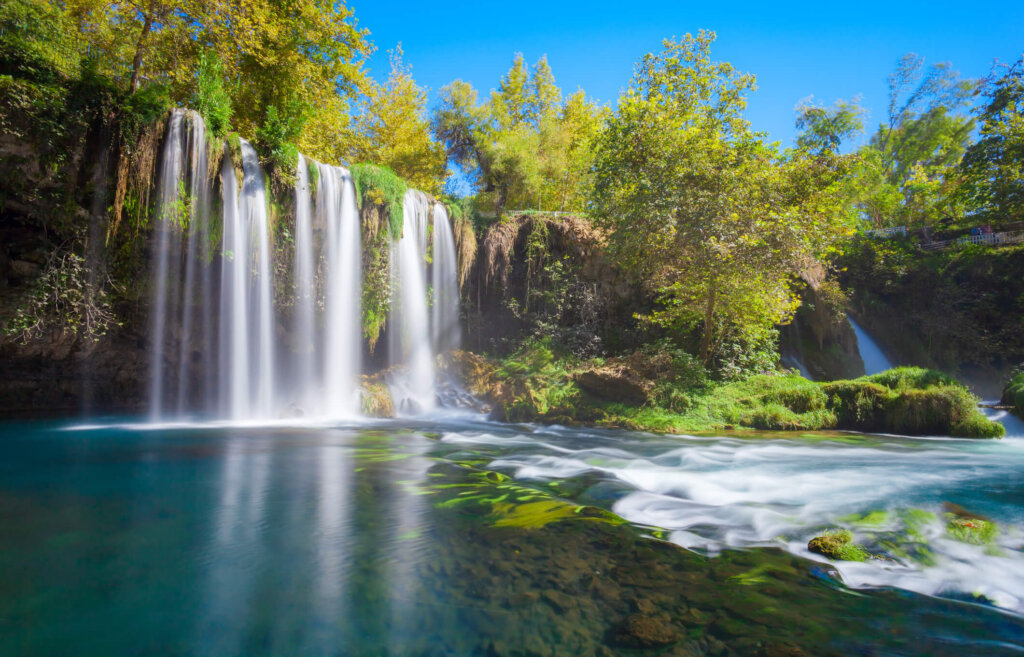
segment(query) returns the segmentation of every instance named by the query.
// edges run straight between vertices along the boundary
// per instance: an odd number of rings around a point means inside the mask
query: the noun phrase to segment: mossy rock
[[[385,418],[393,418],[395,414],[393,400],[388,386],[383,383],[369,380],[364,377],[361,393],[361,406],[363,414],[370,417]]]
[[[830,530],[821,535],[814,538],[808,543],[808,550],[814,553],[820,554],[830,559],[837,560],[861,562],[866,561],[872,557],[863,547],[853,542],[853,535],[849,530]]]
[[[1011,378],[1003,392],[1001,404],[1013,407],[1013,412],[1020,417],[1024,419],[1024,372],[1020,372]]]

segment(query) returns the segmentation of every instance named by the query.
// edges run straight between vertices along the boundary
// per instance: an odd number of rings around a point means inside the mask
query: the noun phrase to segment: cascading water
[[[150,412],[152,419],[161,419],[171,406],[182,416],[189,405],[190,368],[194,352],[212,352],[212,318],[209,311],[213,284],[210,267],[212,252],[209,242],[209,188],[205,124],[197,113],[175,110],[170,117],[161,164],[161,173],[158,185],[158,208],[154,250],[156,258],[153,280],[152,346],[150,395],[151,401]],[[168,367],[169,338],[177,339],[177,367]],[[207,376],[201,380],[201,395],[204,399],[211,385]],[[194,306],[201,308],[197,319]]]
[[[433,209],[433,231],[432,276],[433,298],[431,334],[434,348],[437,354],[458,348],[460,344],[458,266],[453,233],[447,212],[442,204],[436,202]]]
[[[864,363],[866,375],[872,375],[893,368],[894,366],[866,331],[850,317],[849,320],[857,338],[858,348],[859,353]]]
[[[294,271],[294,288],[295,302],[293,316],[292,350],[293,354],[292,389],[296,397],[292,402],[300,408],[311,408],[315,367],[315,340],[314,329],[316,296],[315,281],[315,266],[312,217],[311,189],[307,161],[300,154],[297,172]]]
[[[353,181],[348,171],[339,167],[318,164],[319,184],[317,195],[318,221],[326,226],[325,262],[326,284],[324,303],[324,365],[321,410],[327,417],[344,417],[356,414],[359,408],[358,387],[358,375],[360,371],[360,287],[361,273],[359,217]]]
[[[317,163],[300,156],[296,173],[294,241],[290,287],[293,302],[274,306],[274,257],[287,256],[287,242],[273,242],[264,177],[255,149],[243,139],[234,153],[225,144],[220,169],[220,243],[212,241],[218,227],[211,219],[211,179],[207,157],[207,133],[199,114],[175,109],[168,123],[158,185],[159,214],[154,239],[150,413],[153,420],[183,419],[200,412],[238,421],[270,419],[282,413],[332,419],[351,417],[359,413],[361,360],[361,227],[353,178],[347,169]],[[453,235],[444,207],[420,192],[410,191],[404,199],[405,231],[390,247],[393,289],[391,363],[404,365],[407,375],[394,382],[396,406],[405,413],[428,412],[436,406],[434,354],[459,346],[457,266]],[[427,267],[431,215],[433,219],[433,268]]]
[[[432,411],[435,406],[435,375],[428,314],[425,263],[426,258],[428,217],[431,204],[427,196],[415,190],[408,190],[403,200],[404,226],[401,238],[391,246],[391,271],[392,285],[396,292],[393,296],[390,321],[390,357],[393,365],[404,364],[408,368],[404,376],[392,382],[391,389],[396,408],[401,413],[419,413]]]
[[[275,371],[274,317],[269,230],[263,172],[259,165],[257,154],[251,145],[243,140],[241,144],[243,179],[240,192],[230,154],[225,154],[222,170],[223,230],[220,325],[221,333],[220,371],[223,414],[234,420],[274,417],[278,409],[274,393]]]

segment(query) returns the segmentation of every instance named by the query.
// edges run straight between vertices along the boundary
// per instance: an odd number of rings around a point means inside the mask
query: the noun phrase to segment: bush
[[[351,173],[355,187],[357,200],[360,207],[368,203],[385,207],[389,218],[390,234],[393,240],[398,240],[402,235],[404,227],[404,198],[408,187],[405,181],[388,167],[362,163],[351,166]]]
[[[955,437],[970,438],[1002,438],[1005,434],[1005,428],[1002,424],[990,420],[986,418],[979,413],[976,412],[952,427],[950,434]]]
[[[880,373],[862,378],[868,381],[881,385],[893,390],[920,389],[925,389],[937,386],[949,386],[964,387],[953,378],[938,371],[916,367],[897,367]]]
[[[216,55],[203,52],[200,56],[196,82],[196,89],[190,103],[194,109],[200,113],[206,123],[210,135],[219,140],[224,138],[230,128],[232,109],[230,96],[225,86],[221,62]]]
[[[256,130],[256,141],[262,152],[263,163],[269,171],[277,191],[294,185],[297,173],[299,151],[294,142],[300,136],[306,120],[305,106],[298,102],[291,102],[281,109],[273,105],[267,106],[263,122]]]
[[[1019,416],[1024,418],[1024,371],[1014,375],[1004,390],[1002,397],[1001,403],[1005,405],[1013,406],[1014,412]]]

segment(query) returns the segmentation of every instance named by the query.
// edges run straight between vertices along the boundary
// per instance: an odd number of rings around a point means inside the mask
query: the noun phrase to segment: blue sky
[[[917,52],[929,63],[948,61],[966,77],[985,76],[996,58],[1009,63],[1024,54],[1024,2],[959,2],[765,3],[607,2],[569,2],[525,0],[506,2],[439,3],[371,0],[349,0],[361,27],[368,28],[378,49],[370,63],[371,73],[380,80],[388,74],[387,51],[400,41],[417,82],[428,87],[432,106],[441,86],[459,77],[484,92],[496,87],[517,52],[522,52],[530,64],[546,53],[559,86],[568,92],[580,87],[610,107],[631,78],[634,63],[645,53],[660,49],[661,39],[709,28],[719,34],[712,55],[757,76],[759,89],[750,96],[747,116],[755,129],[767,131],[772,138],[790,146],[795,136],[794,105],[809,95],[826,103],[858,96],[869,111],[869,127],[886,117],[886,77],[902,53]]]

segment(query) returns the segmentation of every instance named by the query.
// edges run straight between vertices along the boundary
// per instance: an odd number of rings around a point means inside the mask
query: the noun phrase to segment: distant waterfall
[[[285,415],[335,419],[359,415],[362,366],[362,232],[354,182],[349,170],[299,157],[295,175],[294,224],[285,213],[271,226],[270,201],[256,149],[243,139],[234,151],[223,143],[219,171],[210,171],[208,134],[199,114],[175,109],[169,119],[160,162],[152,250],[150,417],[158,421],[204,416],[240,421],[267,420]],[[392,383],[396,407],[404,414],[428,413],[436,407],[435,354],[459,347],[459,298],[456,251],[450,222],[444,207],[428,195],[411,189],[404,198],[404,232],[390,247],[392,302],[388,332],[391,363],[400,367]],[[214,182],[219,177],[219,218],[215,214]]]
[[[857,338],[858,348],[859,353],[864,363],[866,375],[872,375],[893,368],[894,366],[866,331],[850,317],[849,320]]]

